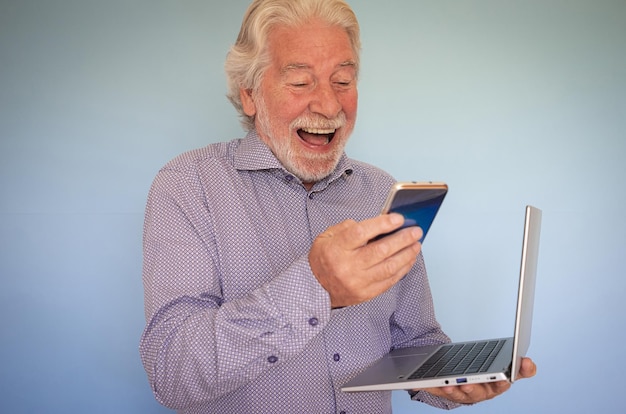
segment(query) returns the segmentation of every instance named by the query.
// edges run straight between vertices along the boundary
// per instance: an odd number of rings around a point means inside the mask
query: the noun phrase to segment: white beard
[[[271,117],[267,114],[265,102],[261,93],[257,93],[255,97],[256,107],[255,123],[259,134],[277,158],[286,169],[297,177],[304,183],[315,183],[325,178],[334,171],[343,153],[348,138],[346,134],[351,132],[344,129],[336,133],[333,138],[334,150],[324,154],[319,154],[308,151],[293,141],[292,132],[302,128],[319,129],[337,129],[346,126],[345,115],[342,111],[336,119],[330,119],[317,115],[302,116],[297,118],[289,125],[289,129],[285,131],[280,131],[280,126],[274,124]]]

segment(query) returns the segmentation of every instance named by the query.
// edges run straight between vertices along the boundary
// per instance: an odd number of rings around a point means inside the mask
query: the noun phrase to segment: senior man
[[[238,39],[227,56],[226,67],[229,83],[229,96],[249,133],[242,139],[214,144],[178,156],[159,171],[148,195],[144,233],[144,273],[146,326],[140,346],[142,360],[157,401],[182,413],[391,413],[391,392],[342,393],[340,385],[393,348],[449,342],[436,319],[420,246],[421,228],[407,228],[372,242],[367,241],[401,227],[402,216],[378,214],[394,179],[379,168],[348,158],[343,150],[356,121],[360,43],[358,21],[349,6],[341,0],[255,0],[246,12]],[[444,409],[489,399],[509,389],[508,382],[410,391],[412,398]],[[534,376],[535,364],[529,358],[522,363],[522,376]]]

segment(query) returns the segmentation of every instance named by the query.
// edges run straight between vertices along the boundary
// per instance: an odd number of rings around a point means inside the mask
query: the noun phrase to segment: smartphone
[[[413,226],[418,226],[423,230],[423,235],[420,242],[423,242],[446,195],[448,190],[447,184],[440,182],[397,182],[391,189],[382,211],[382,215],[392,212],[403,214],[405,220],[402,228]],[[380,235],[377,239],[384,236]]]

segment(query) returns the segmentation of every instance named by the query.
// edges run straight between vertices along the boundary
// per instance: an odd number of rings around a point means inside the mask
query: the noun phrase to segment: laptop
[[[468,383],[482,383],[506,380],[512,383],[517,379],[522,357],[526,355],[530,342],[537,265],[542,211],[532,206],[526,206],[517,305],[513,337],[397,349],[392,351],[377,361],[343,385],[342,392],[420,389]]]

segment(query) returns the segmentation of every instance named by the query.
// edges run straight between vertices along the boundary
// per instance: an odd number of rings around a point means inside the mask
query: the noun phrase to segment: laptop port
[[[467,379],[465,378],[458,378],[460,379],[456,379],[456,383],[458,384],[463,383],[467,383]]]

